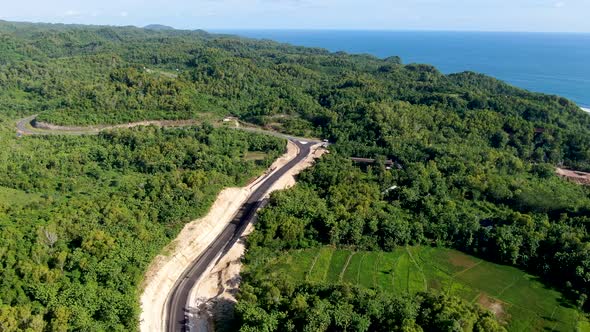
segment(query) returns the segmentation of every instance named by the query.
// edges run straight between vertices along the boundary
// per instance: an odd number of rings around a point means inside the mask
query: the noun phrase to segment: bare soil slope
[[[176,281],[189,264],[198,257],[201,253],[220,233],[247,199],[250,193],[259,183],[258,179],[247,186],[242,188],[227,188],[220,193],[206,216],[188,223],[173,242],[163,250],[163,254],[158,255],[151,264],[146,273],[142,286],[143,292],[140,299],[142,311],[140,318],[140,331],[164,331],[166,298]],[[266,171],[265,175],[279,168],[295,157],[298,151],[297,146],[289,141],[286,153],[282,156]]]
[[[242,237],[217,264],[210,269],[204,278],[203,278],[196,284],[191,292],[190,301],[191,314],[192,325],[197,332],[213,331],[213,323],[212,316],[220,317],[224,315],[231,315],[233,307],[236,301],[235,296],[238,290],[240,283],[240,272],[242,265],[241,261],[245,250],[245,239],[252,231],[254,227],[250,224],[247,228]],[[311,166],[315,159],[319,158],[326,150],[320,148],[321,144],[317,144],[312,149],[312,153],[301,163],[292,169],[273,185],[267,194],[268,196],[272,191],[285,189],[295,185],[295,176],[304,169]]]

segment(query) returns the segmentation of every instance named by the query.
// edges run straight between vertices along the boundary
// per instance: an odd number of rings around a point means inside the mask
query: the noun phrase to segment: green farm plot
[[[378,255],[368,254],[364,255],[360,265],[360,271],[358,276],[359,278],[359,284],[366,287],[370,288],[374,288],[375,265]]]
[[[342,280],[349,283],[356,284],[359,282],[359,277],[360,273],[361,263],[366,253],[353,253],[353,254],[347,267],[345,270],[343,265],[344,272],[342,272],[343,278]]]
[[[378,264],[375,267],[374,273],[375,279],[375,287],[383,291],[394,291],[394,286],[395,278],[394,276],[396,257],[390,253],[386,252],[382,252],[379,256]]]
[[[308,280],[311,282],[321,282],[325,281],[327,277],[331,259],[335,249],[329,247],[325,247],[320,249],[310,267],[308,275]]]
[[[332,282],[339,282],[341,279],[341,273],[348,260],[352,253],[351,251],[345,250],[338,250],[333,253],[328,270],[327,281]]]
[[[310,250],[299,250],[290,252],[289,256],[284,256],[280,263],[276,267],[278,271],[289,271],[289,274],[284,276],[294,279],[292,280],[302,280],[308,277],[310,267],[313,263],[319,252],[319,249],[312,249]]]
[[[457,295],[470,302],[476,302],[494,312],[500,321],[506,322],[509,331],[553,330],[558,331],[587,331],[590,326],[582,314],[568,304],[559,292],[547,288],[534,277],[512,267],[487,262],[451,249],[424,247],[400,247],[391,252],[353,252],[349,250],[337,250],[331,247],[316,249],[294,251],[282,257],[271,267],[294,280],[304,280],[316,283],[332,283],[343,282],[384,291],[400,293],[412,293],[427,290],[433,290]]]

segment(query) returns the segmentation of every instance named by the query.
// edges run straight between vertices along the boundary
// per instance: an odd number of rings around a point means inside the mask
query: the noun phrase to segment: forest
[[[529,92],[480,74],[469,72],[446,75],[427,64],[404,64],[399,57],[378,58],[193,31],[172,30],[158,31],[138,28],[14,23],[0,21],[0,108],[3,144],[9,148],[1,150],[0,256],[2,279],[0,322],[8,330],[124,330],[137,328],[138,286],[146,264],[175,235],[184,222],[204,212],[221,187],[242,183],[262,170],[285,148],[278,139],[203,126],[185,130],[137,129],[105,132],[96,137],[13,137],[15,119],[38,113],[38,120],[61,125],[117,124],[150,119],[220,119],[227,115],[270,130],[329,139],[330,153],[300,176],[296,187],[274,195],[250,238],[234,327],[244,330],[375,330],[377,325],[392,330],[432,330],[431,326],[446,326],[440,330],[497,330],[502,328],[487,311],[452,296],[430,292],[406,295],[384,294],[352,285],[295,283],[266,278],[256,272],[285,252],[328,245],[351,250],[391,251],[400,246],[416,245],[454,248],[494,262],[515,266],[542,278],[545,283],[561,290],[573,305],[585,313],[590,285],[590,250],[588,232],[590,217],[590,189],[556,177],[555,166],[590,171],[590,117],[565,98]],[[242,159],[247,151],[264,151],[268,158],[258,163]],[[354,164],[349,157],[375,158],[375,164]],[[304,326],[312,312],[324,312],[313,325]],[[359,304],[365,304],[374,311],[358,311]],[[389,170],[386,159],[395,163]]]
[[[223,187],[241,185],[262,172],[286,148],[283,140],[227,129],[213,129],[206,126],[183,129],[160,129],[153,127],[106,132],[97,136],[53,136],[14,138],[14,129],[3,126],[1,136],[5,149],[0,150],[0,284],[0,330],[5,331],[127,331],[137,329],[139,312],[138,289],[145,270],[154,256],[172,240],[185,223],[203,215]],[[243,156],[250,151],[264,152],[265,160],[248,160]]]
[[[405,246],[426,246],[455,248],[492,262],[516,266],[534,275],[541,276],[547,288],[555,287],[563,292],[567,307],[578,307],[583,313],[587,308],[590,256],[588,244],[588,227],[590,220],[590,189],[555,177],[549,165],[524,165],[519,159],[507,158],[516,164],[501,165],[500,155],[489,161],[478,155],[478,164],[465,164],[470,152],[464,146],[463,154],[447,155],[424,164],[419,163],[405,164],[403,168],[387,170],[383,164],[361,168],[342,156],[335,153],[325,156],[312,169],[301,174],[296,187],[273,195],[269,205],[261,212],[256,229],[248,239],[249,246],[237,314],[238,325],[251,326],[253,310],[263,317],[257,321],[263,326],[269,322],[264,313],[275,314],[282,311],[282,303],[296,300],[298,288],[306,289],[308,298],[329,300],[331,296],[315,290],[317,286],[342,285],[340,281],[309,282],[307,277],[293,280],[273,271],[282,267],[280,260],[298,250],[328,245],[352,251],[391,252]],[[255,298],[249,294],[261,287],[282,300],[278,303],[268,303],[269,299],[259,294]],[[456,313],[455,323],[461,325],[463,314]],[[300,322],[293,331],[305,330],[306,326]],[[285,320],[295,319],[296,313],[289,312]],[[322,331],[336,331],[342,329],[332,326]],[[371,270],[359,269],[360,274],[372,274]],[[478,330],[472,327],[462,327],[464,331]],[[479,278],[487,278],[485,274],[473,281],[479,285]],[[403,329],[400,324],[391,330]],[[329,260],[320,264],[334,264]],[[524,318],[516,316],[514,322]]]
[[[135,28],[89,27],[0,22],[0,102],[10,114],[39,113],[39,120],[57,124],[93,124],[122,123],[148,119],[182,119],[198,117],[208,114],[236,116],[247,122],[290,133],[325,137],[340,143],[348,142],[349,152],[361,155],[392,155],[394,150],[402,157],[395,139],[399,132],[413,125],[418,144],[428,144],[441,139],[464,139],[479,136],[501,148],[505,146],[514,149],[518,157],[533,161],[561,164],[589,171],[590,119],[575,104],[561,97],[527,92],[486,76],[469,72],[445,75],[432,66],[420,64],[403,65],[399,57],[381,59],[367,55],[353,55],[214,34],[197,31],[168,30],[162,31]],[[422,123],[448,129],[423,137],[418,124]],[[420,109],[421,119],[405,118],[396,114],[408,109]]]
[[[492,313],[476,305],[471,305],[455,297],[447,296],[443,294],[421,293],[411,296],[395,296],[374,291],[345,285],[315,286],[301,286],[293,290],[289,297],[284,296],[279,298],[270,296],[276,288],[267,288],[263,286],[242,290],[243,299],[253,298],[262,303],[259,308],[246,305],[248,300],[242,300],[237,306],[236,310],[239,316],[244,317],[240,331],[274,331],[278,330],[291,331],[301,330],[306,331],[449,331],[461,330],[480,331],[505,331],[494,318]],[[457,323],[460,316],[461,323]]]

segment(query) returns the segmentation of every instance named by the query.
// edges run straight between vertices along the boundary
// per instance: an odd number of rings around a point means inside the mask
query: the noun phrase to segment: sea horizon
[[[198,28],[194,29],[176,28],[172,27],[177,30],[200,30],[212,33],[227,34],[235,34],[238,32],[315,32],[391,32],[395,33],[400,32],[416,32],[439,33],[483,33],[530,34],[562,34],[585,35],[590,35],[590,32],[564,31],[520,31],[516,30],[512,31],[492,30],[454,30],[450,29],[446,30],[418,29],[362,29],[358,28],[352,29],[330,28],[312,29],[294,28],[245,28],[241,29],[221,28]]]
[[[404,30],[308,29],[214,29],[210,32],[236,35],[256,39],[265,39],[300,46],[323,48],[333,52],[341,51],[353,54],[368,54],[381,58],[392,56],[399,56],[404,64],[415,63],[431,64],[445,74],[467,71],[475,71],[497,78],[510,84],[530,91],[566,97],[589,112],[590,106],[590,58],[590,33],[575,32],[467,31]]]

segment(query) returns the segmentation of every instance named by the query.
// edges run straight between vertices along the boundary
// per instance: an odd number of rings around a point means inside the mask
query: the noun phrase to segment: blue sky
[[[178,28],[215,30],[224,29],[336,29],[397,30],[444,30],[590,32],[590,0],[388,0],[183,0],[0,0],[0,18],[5,20],[141,26],[152,23],[167,24]]]

